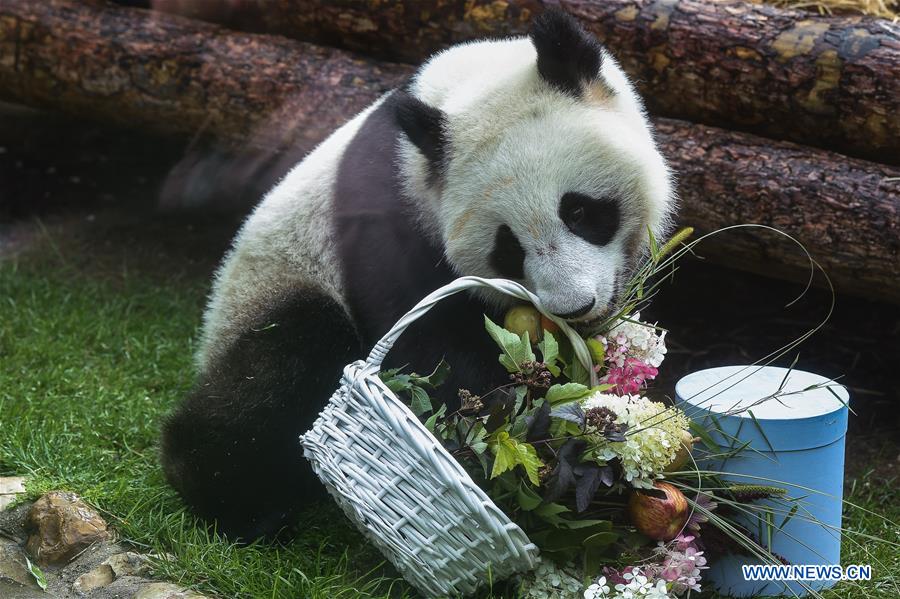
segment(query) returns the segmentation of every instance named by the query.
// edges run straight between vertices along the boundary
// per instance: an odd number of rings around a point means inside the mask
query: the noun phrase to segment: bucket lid
[[[678,381],[675,391],[681,407],[695,421],[702,422],[707,414],[713,414],[727,433],[740,438],[742,442],[750,441],[753,448],[762,451],[807,449],[826,445],[842,437],[846,433],[849,395],[846,388],[822,376],[803,371],[771,366],[728,366],[703,370],[687,375]],[[780,389],[779,397],[771,398]]]

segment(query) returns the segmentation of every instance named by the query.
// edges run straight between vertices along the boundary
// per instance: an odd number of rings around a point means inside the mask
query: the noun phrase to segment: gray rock
[[[14,502],[17,496],[25,492],[24,481],[25,477],[0,477],[0,511],[5,510],[10,504]]]
[[[139,591],[131,599],[207,599],[205,596],[193,591],[187,590],[170,583],[159,582],[147,584],[141,587]]]
[[[28,568],[25,554],[17,544],[10,542],[0,540],[0,580],[10,581],[22,586],[39,589],[40,588]]]
[[[108,565],[112,570],[116,578],[123,576],[139,576],[148,574],[151,570],[151,566],[149,561],[148,556],[128,551],[116,554],[104,560],[103,565]]]
[[[152,569],[150,559],[175,559],[169,555],[148,556],[135,552],[134,548],[115,541],[112,534],[104,526],[88,526],[87,531],[102,531],[95,541],[79,550],[68,560],[43,569],[48,585],[46,591],[41,590],[27,568],[26,561],[27,554],[23,549],[27,540],[34,544],[33,536],[43,533],[42,542],[50,540],[50,547],[56,547],[56,540],[71,537],[69,523],[74,516],[96,523],[96,513],[73,495],[66,493],[52,493],[32,505],[24,504],[0,512],[0,599],[207,599],[202,594],[168,583],[148,579]],[[33,517],[39,509],[43,515],[39,524]],[[53,525],[41,531],[40,523]],[[26,539],[26,526],[30,529],[31,537]],[[84,532],[85,526],[79,525],[77,529]]]
[[[98,588],[106,586],[113,582],[116,577],[112,568],[107,564],[101,564],[101,565],[78,577],[73,584],[73,590],[80,594],[85,594]]]
[[[4,599],[48,599],[51,597],[57,599],[57,597],[48,594],[35,587],[26,587],[10,581],[0,579],[0,596]]]
[[[126,576],[141,576],[149,573],[151,569],[147,556],[132,552],[124,552],[111,555],[99,565],[86,573],[79,576],[73,584],[73,589],[76,593],[83,594],[108,585],[118,578]]]

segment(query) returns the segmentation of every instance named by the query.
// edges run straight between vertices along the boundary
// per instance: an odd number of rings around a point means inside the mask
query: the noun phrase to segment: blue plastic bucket
[[[679,405],[691,419],[710,431],[712,439],[723,449],[734,448],[750,442],[738,457],[700,464],[709,469],[728,473],[724,478],[736,483],[770,485],[786,488],[788,497],[804,497],[797,512],[778,530],[789,514],[790,504],[761,501],[778,511],[771,519],[775,527],[770,549],[793,565],[840,565],[840,536],[845,440],[847,427],[849,394],[845,388],[815,374],[775,367],[731,366],[698,371],[682,378],[675,387]],[[804,596],[807,588],[820,589],[832,586],[836,582],[829,580],[799,582],[745,581],[741,565],[762,563],[756,558],[732,555],[714,560],[704,578],[721,593],[732,597],[773,596]],[[747,529],[767,545],[772,529],[755,517],[747,516],[743,521]],[[776,392],[784,383],[784,389],[778,398],[763,400]],[[697,450],[694,457],[699,460],[704,454]]]

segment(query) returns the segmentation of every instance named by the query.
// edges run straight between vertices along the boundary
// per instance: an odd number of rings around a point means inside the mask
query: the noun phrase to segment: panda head
[[[529,37],[452,47],[425,64],[406,90],[393,95],[396,119],[405,136],[400,141],[401,168],[406,194],[417,206],[422,225],[444,246],[447,260],[458,274],[516,279],[537,294],[549,310],[571,320],[590,321],[608,313],[648,245],[648,230],[663,237],[675,202],[667,166],[655,146],[642,105],[615,60],[568,14],[550,10],[536,19]]]

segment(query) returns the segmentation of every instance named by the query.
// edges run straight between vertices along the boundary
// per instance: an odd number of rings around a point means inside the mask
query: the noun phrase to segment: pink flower
[[[624,568],[620,571],[610,567],[603,567],[603,574],[607,579],[608,583],[612,585],[621,584],[625,584],[629,581],[623,576],[626,574],[630,574],[635,568],[631,566],[629,566]]]
[[[630,357],[626,358],[622,357],[620,365],[619,355],[610,364],[606,374],[600,379],[600,383],[616,385],[610,392],[620,396],[639,394],[641,390],[647,388],[647,382],[654,379],[658,374],[658,369],[636,358]]]
[[[690,535],[680,535],[667,544],[659,543],[656,552],[661,561],[655,566],[643,568],[645,572],[651,572],[656,576],[671,583],[671,590],[680,595],[688,590],[700,591],[701,570],[706,568],[706,561],[702,551],[698,551],[695,541],[695,537]]]

